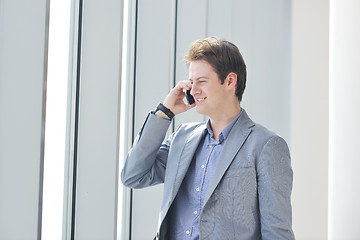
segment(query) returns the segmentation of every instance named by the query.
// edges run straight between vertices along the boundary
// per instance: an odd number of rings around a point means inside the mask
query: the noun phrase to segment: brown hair
[[[239,100],[239,103],[242,99],[242,97],[246,84],[246,66],[242,56],[240,53],[238,48],[232,43],[226,40],[220,39],[213,37],[197,40],[191,44],[189,48],[188,53],[185,57],[186,64],[189,66],[191,62],[199,60],[203,60],[209,63],[217,74],[220,79],[222,84],[230,72],[233,72],[237,74],[237,84],[235,93]]]

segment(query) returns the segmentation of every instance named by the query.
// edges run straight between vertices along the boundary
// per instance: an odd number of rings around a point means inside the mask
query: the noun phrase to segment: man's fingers
[[[192,86],[189,80],[183,80],[179,82],[176,86],[177,89],[182,91],[183,89],[187,90],[191,89]]]

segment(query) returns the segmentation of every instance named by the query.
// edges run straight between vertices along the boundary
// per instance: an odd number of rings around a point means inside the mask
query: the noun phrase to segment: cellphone
[[[196,102],[195,101],[194,97],[190,94],[191,88],[190,90],[186,90],[185,92],[187,101],[189,105],[191,105]]]

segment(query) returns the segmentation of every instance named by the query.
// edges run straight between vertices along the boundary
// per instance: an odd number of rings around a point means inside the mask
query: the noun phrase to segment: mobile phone
[[[186,90],[185,92],[187,101],[189,105],[192,105],[195,101],[194,97],[190,94],[191,88],[190,90]]]

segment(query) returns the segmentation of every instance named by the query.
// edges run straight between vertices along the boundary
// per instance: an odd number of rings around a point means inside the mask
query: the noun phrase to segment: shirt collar
[[[241,110],[239,114],[225,127],[219,135],[219,143],[220,143],[227,139],[228,136],[232,128],[235,124],[238,119],[242,113],[243,111],[242,107]],[[210,119],[208,119],[206,126],[205,132],[206,132],[210,135],[210,139],[213,139],[213,132],[211,126]]]

